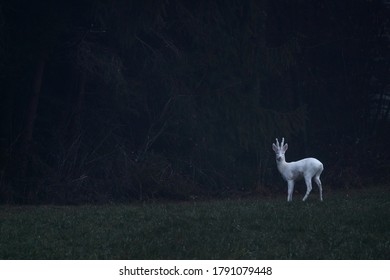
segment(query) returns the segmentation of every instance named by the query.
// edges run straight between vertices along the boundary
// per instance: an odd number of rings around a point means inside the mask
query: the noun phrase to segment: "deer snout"
[[[277,161],[281,161],[282,159],[282,157],[281,156],[277,156],[276,159]]]

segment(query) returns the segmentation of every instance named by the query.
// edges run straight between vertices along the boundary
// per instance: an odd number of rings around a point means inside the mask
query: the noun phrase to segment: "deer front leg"
[[[294,188],[294,180],[289,180],[287,181],[288,183],[288,192],[287,201],[290,202],[292,201],[292,196]]]

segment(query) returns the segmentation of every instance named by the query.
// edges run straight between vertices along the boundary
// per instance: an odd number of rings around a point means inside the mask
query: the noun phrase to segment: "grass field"
[[[316,192],[312,194],[307,202],[303,203],[300,195],[295,195],[292,203],[288,204],[284,197],[268,199],[237,199],[233,200],[171,203],[154,203],[125,205],[83,206],[0,206],[0,259],[390,259],[390,188],[368,190],[357,190],[352,193],[340,192],[328,194],[323,203],[319,202]]]

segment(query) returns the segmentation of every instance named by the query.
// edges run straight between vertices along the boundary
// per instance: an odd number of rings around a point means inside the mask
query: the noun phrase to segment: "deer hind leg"
[[[307,190],[305,196],[304,195],[303,201],[305,201],[308,197],[312,189],[312,186],[311,177],[307,177],[306,179],[305,177],[305,181],[307,188]]]
[[[319,176],[316,176],[314,179],[315,183],[318,185],[320,196],[320,201],[323,201],[322,190],[322,184],[320,179]]]

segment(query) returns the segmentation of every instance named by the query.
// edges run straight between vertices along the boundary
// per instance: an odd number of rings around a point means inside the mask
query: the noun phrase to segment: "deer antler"
[[[282,138],[282,141],[280,145],[277,137],[276,139],[276,146],[281,149],[284,145],[284,138]]]

